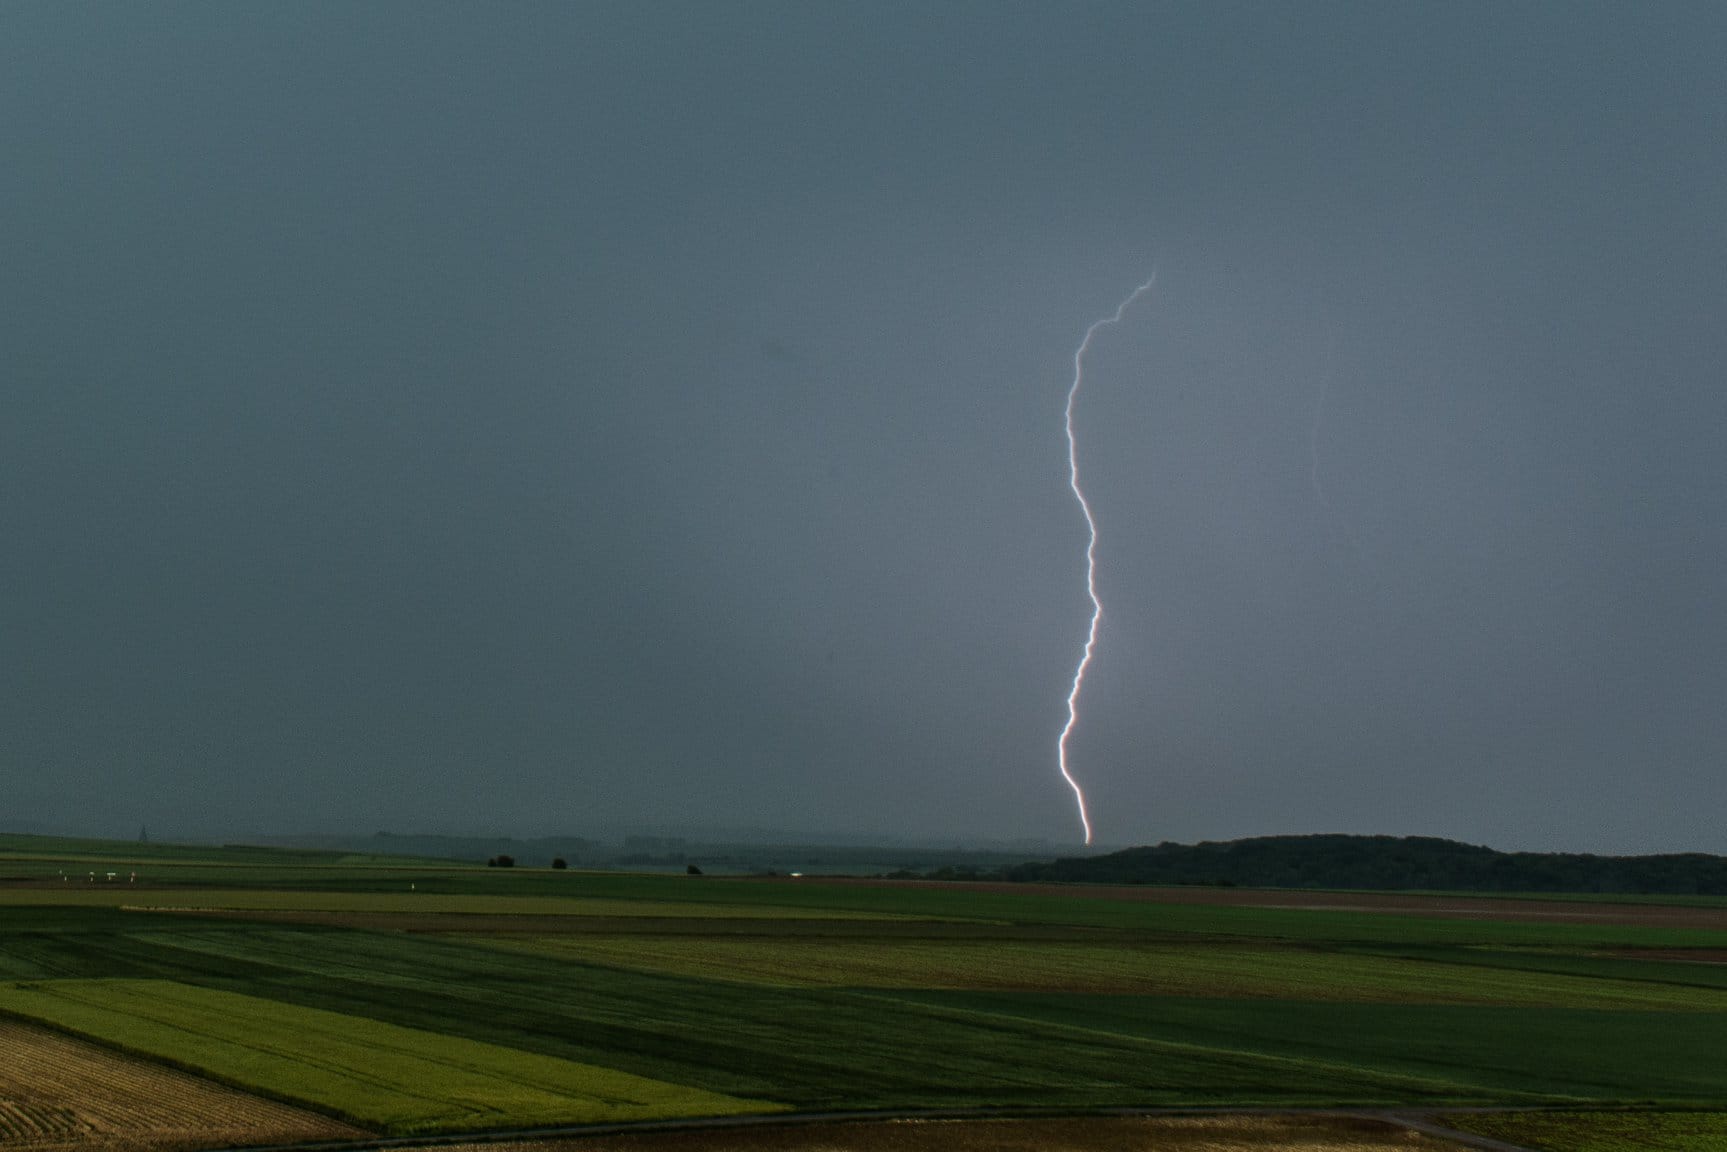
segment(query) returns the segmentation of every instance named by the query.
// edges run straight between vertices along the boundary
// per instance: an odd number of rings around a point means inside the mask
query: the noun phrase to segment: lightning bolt
[[[1155,269],[1153,274],[1122,301],[1112,315],[1093,322],[1086,330],[1073,358],[1074,376],[1066,399],[1065,420],[1071,489],[1085,519],[1089,534],[1086,552],[1086,582],[1092,610],[1081,658],[1076,666],[1067,700],[1068,717],[1059,737],[1057,747],[1059,772],[1074,793],[1086,845],[1093,841],[1085,793],[1069,769],[1069,740],[1078,720],[1077,705],[1095,649],[1103,609],[1096,588],[1096,552],[1098,533],[1092,509],[1080,484],[1074,423],[1075,402],[1083,381],[1083,360],[1096,333],[1102,328],[1119,323],[1128,307],[1152,287],[1156,279]]]

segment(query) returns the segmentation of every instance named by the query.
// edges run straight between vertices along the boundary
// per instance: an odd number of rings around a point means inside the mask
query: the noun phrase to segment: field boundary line
[[[210,1149],[205,1152],[388,1152],[392,1150],[562,1139],[578,1139],[642,1133],[698,1132],[778,1126],[793,1127],[837,1123],[885,1123],[907,1120],[982,1120],[1228,1116],[1326,1118],[1366,1120],[1410,1129],[1486,1152],[1533,1152],[1537,1150],[1442,1126],[1428,1112],[1338,1107],[1303,1108],[1230,1106],[1166,1107],[1113,1106],[1098,1108],[957,1108],[857,1110],[773,1113],[475,1131],[441,1134]],[[1545,1110],[1516,1107],[1467,1109],[1484,1113],[1513,1113]]]

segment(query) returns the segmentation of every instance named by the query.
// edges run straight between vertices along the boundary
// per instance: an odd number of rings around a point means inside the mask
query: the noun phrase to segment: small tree
[[[687,875],[694,876],[700,876],[704,874],[699,867],[692,863],[687,865],[686,871]]]
[[[513,867],[515,863],[514,857],[506,854],[500,854],[496,859],[498,867],[505,868]]]
[[[556,857],[551,862],[551,868],[555,870],[563,870],[567,868],[567,863],[565,859],[561,857]]]

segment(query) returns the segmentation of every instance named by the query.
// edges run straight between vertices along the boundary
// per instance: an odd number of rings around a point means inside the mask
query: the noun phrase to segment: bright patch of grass
[[[1453,1128],[1552,1152],[1727,1152],[1727,1112],[1542,1112],[1494,1114],[1453,1114],[1444,1119]]]
[[[134,980],[76,980],[0,986],[0,1007],[138,1053],[162,1059],[268,1095],[307,1103],[365,1124],[399,1132],[731,1114],[774,1110],[777,1105],[745,1100],[598,1067],[353,1016],[166,981]]]

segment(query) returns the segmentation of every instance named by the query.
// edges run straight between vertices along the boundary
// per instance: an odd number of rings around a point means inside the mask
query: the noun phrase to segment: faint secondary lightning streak
[[[1069,769],[1069,739],[1077,723],[1077,707],[1085,676],[1094,654],[1102,609],[1096,586],[1096,566],[1097,526],[1092,510],[1079,482],[1076,439],[1073,421],[1075,401],[1083,380],[1083,359],[1095,334],[1103,327],[1118,323],[1129,306],[1156,283],[1155,272],[1124,299],[1111,316],[1095,321],[1087,328],[1074,356],[1074,376],[1066,399],[1065,424],[1070,470],[1070,486],[1087,524],[1089,535],[1086,551],[1087,587],[1092,609],[1087,635],[1067,699],[1068,717],[1058,740],[1058,766],[1061,775],[1075,795],[1086,845],[1092,842],[1092,831],[1085,794]]]

